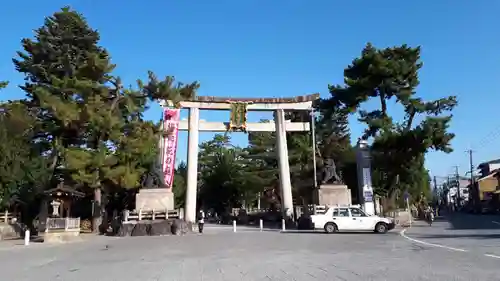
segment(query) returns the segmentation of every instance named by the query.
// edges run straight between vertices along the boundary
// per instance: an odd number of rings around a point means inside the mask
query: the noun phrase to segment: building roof
[[[491,161],[484,162],[478,165],[478,167],[490,164],[500,164],[500,159],[495,159],[493,160],[489,160]]]
[[[500,169],[496,169],[492,171],[487,175],[483,177],[478,179],[478,181],[487,180],[485,179],[494,178],[500,178]]]
[[[494,175],[494,177],[499,178],[500,178],[500,169],[496,169],[494,170],[490,173]]]
[[[55,188],[54,188],[44,191],[44,193],[50,195],[50,196],[57,195],[73,196],[78,197],[85,197],[85,194],[82,192],[76,190],[76,189],[69,187],[61,185],[59,185]]]

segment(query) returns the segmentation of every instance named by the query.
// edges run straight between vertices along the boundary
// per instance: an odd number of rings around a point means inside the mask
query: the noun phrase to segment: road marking
[[[488,257],[500,259],[500,256],[489,254],[483,254],[487,257]]]
[[[498,225],[500,225],[500,222],[494,221],[491,222]]]
[[[463,252],[468,252],[467,250],[456,248],[445,246],[443,245],[430,243],[412,238],[407,236],[405,233],[407,229],[402,229],[404,230],[400,231],[400,235],[406,239],[411,241],[417,243],[429,246],[441,248],[450,250],[454,251]]]

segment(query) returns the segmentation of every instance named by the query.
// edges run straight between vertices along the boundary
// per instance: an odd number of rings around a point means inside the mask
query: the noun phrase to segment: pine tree
[[[103,84],[109,81],[108,73],[115,67],[109,64],[109,56],[105,50],[97,45],[99,40],[99,34],[90,28],[82,16],[68,7],[45,19],[44,25],[36,30],[34,40],[26,38],[21,41],[24,52],[18,52],[19,58],[13,60],[16,68],[19,72],[24,74],[26,83],[21,87],[27,94],[27,105],[37,113],[37,119],[44,124],[38,133],[39,141],[47,143],[47,152],[52,160],[51,167],[56,178],[65,178],[64,172],[66,165],[65,153],[67,149],[80,146],[86,138],[86,134],[89,121],[92,117],[86,109],[88,101],[95,101],[95,93],[104,89]]]
[[[357,166],[355,156],[355,151],[351,144],[351,138],[348,119],[349,113],[342,109],[338,104],[332,103],[331,99],[321,99],[315,106],[316,110],[319,114],[316,117],[316,138],[318,171],[320,175],[323,166],[323,160],[331,158],[335,161],[337,168],[337,173],[341,176],[343,181],[351,191],[352,198],[358,198]],[[322,178],[321,174],[318,178]],[[331,85],[328,89],[331,90]]]
[[[229,135],[216,135],[212,140],[205,142],[200,145],[200,181],[201,181],[199,198],[204,208],[213,208],[216,212],[221,213],[232,207],[245,207],[250,203],[257,199],[257,194],[263,190],[261,184],[261,179],[255,172],[254,174],[252,159],[247,157],[247,151],[239,147],[231,146]]]
[[[341,159],[351,146],[350,143],[350,131],[348,125],[348,114],[339,108],[337,107],[330,107],[327,100],[321,100],[316,107],[319,114],[316,118],[316,137],[318,148],[321,158],[325,159],[328,158]]]
[[[391,195],[394,191],[404,189],[419,193],[429,185],[424,182],[428,176],[423,166],[426,152],[432,149],[447,152],[451,151],[450,142],[454,135],[448,131],[451,115],[450,113],[457,104],[456,97],[452,96],[430,101],[425,101],[416,95],[416,89],[419,84],[418,72],[423,65],[420,59],[420,47],[413,48],[405,45],[382,49],[377,49],[368,43],[361,53],[360,57],[355,59],[344,71],[344,77],[345,85],[330,86],[330,92],[332,96],[327,102],[332,107],[337,107],[347,112],[354,113],[358,110],[359,120],[367,125],[363,138],[373,140],[372,151],[373,155],[374,178],[373,182],[377,192],[382,195]],[[405,115],[404,119],[400,121],[394,119],[388,106],[389,101],[394,101],[403,108]],[[379,102],[379,108],[371,111],[363,110],[362,105],[371,100]],[[421,123],[415,123],[420,119]]]
[[[273,208],[278,207],[281,200],[281,196],[279,186],[279,175],[277,155],[276,144],[276,136],[275,132],[249,132],[248,137],[249,144],[246,150],[245,156],[248,160],[250,164],[249,169],[260,181],[256,185],[261,187],[260,193],[262,198]],[[262,123],[269,122],[268,120],[260,120]]]
[[[36,214],[32,213],[29,207],[38,200],[45,184],[50,175],[50,173],[46,167],[46,157],[40,154],[39,146],[33,145],[32,141],[37,123],[32,113],[19,101],[13,101],[0,104],[0,155],[3,155],[0,159],[0,208],[8,207],[13,204],[20,204],[23,212],[22,217],[24,222],[30,225],[32,219]]]
[[[173,186],[172,190],[173,190],[176,208],[184,208],[185,206],[185,200],[187,185],[187,163],[183,162],[181,162],[175,169]]]
[[[94,167],[92,175],[86,174],[86,170],[80,170],[81,166],[88,166],[90,161],[95,166],[100,166],[107,149],[103,145],[104,139],[98,139],[118,125],[104,105],[109,103],[110,90],[106,84],[112,81],[111,72],[115,67],[110,62],[110,57],[106,50],[98,45],[100,35],[88,25],[84,17],[68,7],[67,6],[46,19],[44,25],[36,30],[34,40],[26,38],[22,40],[23,52],[18,52],[19,58],[13,60],[17,70],[25,75],[26,84],[20,87],[27,93],[26,105],[36,113],[36,117],[42,124],[34,141],[46,144],[46,150],[42,152],[48,155],[51,162],[50,169],[54,172],[51,181],[53,186],[62,181],[71,184],[95,188],[97,205],[100,206],[99,190],[100,184],[98,179],[99,167]],[[102,134],[98,135],[95,131],[102,128]]]

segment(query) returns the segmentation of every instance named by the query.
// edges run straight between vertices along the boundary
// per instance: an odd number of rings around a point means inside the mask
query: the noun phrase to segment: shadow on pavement
[[[367,231],[367,232],[347,231],[331,233],[327,233],[322,230],[288,230],[284,231],[280,231],[280,233],[285,234],[293,235],[294,234],[313,234],[332,235],[332,236],[339,235],[350,235],[354,234],[365,235],[372,235],[381,236],[386,235],[391,233],[395,233],[398,234],[398,232],[393,230],[385,234],[380,234],[372,232]]]
[[[492,215],[479,215],[463,213],[451,213],[444,216],[443,219],[449,223],[449,229],[461,230],[484,229],[500,229],[500,225],[494,223],[491,221],[499,221],[500,219],[498,216]]]
[[[321,230],[286,230],[284,231],[280,231],[281,234],[319,234],[325,235],[329,234]]]
[[[411,226],[411,228],[426,228],[430,227],[427,223],[423,222],[421,223],[413,223]]]
[[[457,238],[471,238],[490,239],[496,239],[500,238],[500,234],[434,234],[428,235],[418,235],[419,240],[420,239],[436,239]]]

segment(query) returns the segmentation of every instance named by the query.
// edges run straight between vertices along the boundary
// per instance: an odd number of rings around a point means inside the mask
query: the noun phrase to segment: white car
[[[391,219],[381,217],[374,215],[368,215],[360,208],[350,206],[348,207],[331,207],[323,214],[312,215],[311,220],[315,229],[324,229],[325,232],[330,233],[341,231],[373,231],[377,233],[385,233],[390,230],[394,229],[395,225]]]

